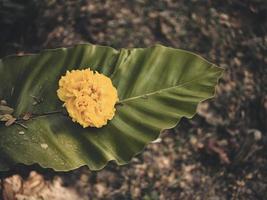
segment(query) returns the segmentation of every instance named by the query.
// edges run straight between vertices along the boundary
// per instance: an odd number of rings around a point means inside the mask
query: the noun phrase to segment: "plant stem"
[[[32,113],[30,117],[28,118],[30,119],[24,120],[24,119],[20,117],[21,118],[17,118],[16,123],[19,125],[23,125],[19,122],[24,122],[29,120],[32,119],[45,116],[59,114],[64,114],[64,111],[62,110],[54,110],[56,111],[51,111],[38,114],[36,113]],[[18,124],[19,123],[21,124]]]
[[[46,112],[39,114],[32,114],[33,116],[31,118],[39,117],[44,116],[58,114],[63,114],[63,110],[56,110],[54,111]]]

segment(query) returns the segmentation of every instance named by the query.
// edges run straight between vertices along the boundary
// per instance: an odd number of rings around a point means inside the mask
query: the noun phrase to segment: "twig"
[[[64,114],[63,111],[64,110],[56,110],[54,111],[46,112],[38,114],[34,113],[32,113],[30,117],[28,118],[30,119],[24,120],[23,117],[17,118],[18,119],[14,122],[17,124],[21,126],[25,126],[24,129],[26,126],[21,123],[21,122],[28,121],[28,120],[40,117],[51,115],[60,114]]]
[[[46,112],[39,114],[31,114],[33,115],[30,119],[32,118],[44,116],[58,114],[63,114],[63,110],[56,110],[54,111]]]
[[[16,121],[17,122],[13,122],[16,124],[26,129],[27,129],[29,128],[25,125],[21,123]]]

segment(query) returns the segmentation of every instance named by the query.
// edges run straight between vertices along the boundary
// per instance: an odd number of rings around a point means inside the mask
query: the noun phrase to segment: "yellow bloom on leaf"
[[[97,72],[92,71],[89,69],[82,70],[72,70],[71,72],[67,71],[66,75],[61,77],[59,84],[59,89],[57,90],[57,94],[60,100],[64,102],[64,105],[73,121],[73,122],[77,122],[85,128],[90,126],[99,128],[107,124],[107,121],[112,119],[115,113],[115,105],[118,100],[117,90],[112,84],[110,79],[104,75]]]

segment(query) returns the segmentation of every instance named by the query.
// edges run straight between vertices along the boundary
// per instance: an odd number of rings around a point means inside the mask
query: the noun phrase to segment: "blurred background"
[[[1,174],[1,191],[2,199],[49,199],[71,200],[80,199],[109,199],[180,200],[217,200],[240,199],[263,200],[267,198],[267,11],[267,0],[116,0],[23,0],[0,0],[0,57],[12,54],[34,53],[46,48],[64,47],[87,42],[115,47],[147,47],[157,43],[193,51],[225,69],[225,73],[218,86],[215,99],[206,101],[199,105],[196,116],[191,120],[183,119],[178,127],[164,132],[156,143],[148,145],[143,153],[132,159],[130,164],[120,167],[112,163],[99,172],[93,172],[84,167],[70,172],[60,173],[34,166],[18,165],[8,172]]]

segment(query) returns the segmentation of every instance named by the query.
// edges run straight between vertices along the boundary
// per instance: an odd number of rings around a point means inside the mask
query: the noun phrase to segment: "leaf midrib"
[[[150,96],[170,90],[182,87],[189,84],[203,79],[207,77],[209,75],[205,75],[200,78],[196,79],[186,82],[173,86],[166,88],[160,89],[156,91],[150,92],[146,94],[136,96],[124,99],[119,101],[118,103],[125,103],[131,101],[133,101],[140,98],[146,98]],[[222,72],[219,71],[215,73],[216,75]],[[214,65],[210,66],[213,67],[213,66]]]

